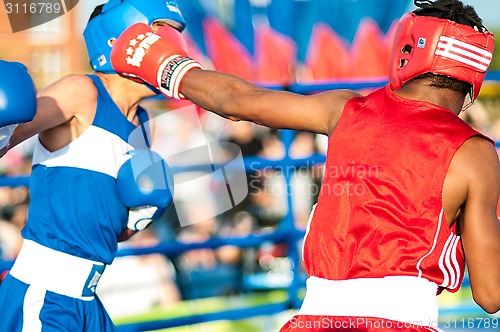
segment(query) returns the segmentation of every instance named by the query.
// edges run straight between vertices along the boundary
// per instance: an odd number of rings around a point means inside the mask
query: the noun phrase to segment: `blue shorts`
[[[37,331],[100,332],[114,331],[115,327],[100,301],[95,295],[95,289],[105,268],[105,264],[77,257],[51,249],[29,240],[25,240],[15,262],[0,288],[0,331],[6,331],[10,332],[25,331],[33,332]]]
[[[114,325],[97,296],[90,301],[82,300],[35,288],[20,281],[8,274],[0,288],[0,331],[19,332],[23,330],[32,332],[39,331],[47,332],[56,331],[78,332],[83,331],[95,332],[108,331],[115,331]]]

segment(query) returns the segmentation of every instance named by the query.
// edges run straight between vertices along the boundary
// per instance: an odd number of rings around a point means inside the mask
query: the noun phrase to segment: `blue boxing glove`
[[[147,149],[136,149],[127,153],[128,158],[119,169],[116,180],[118,195],[122,203],[129,208],[129,216],[127,226],[130,230],[137,231],[144,229],[154,220],[162,216],[165,210],[173,201],[173,176],[171,170],[161,156],[155,152]]]
[[[0,73],[3,78],[0,81],[0,150],[8,144],[13,133],[18,124],[31,121],[34,117],[36,113],[36,91],[33,81],[26,68],[23,64],[16,62],[9,62],[0,60]]]

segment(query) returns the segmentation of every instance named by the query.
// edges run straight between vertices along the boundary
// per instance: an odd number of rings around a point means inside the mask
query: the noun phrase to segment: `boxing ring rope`
[[[277,314],[289,309],[299,309],[302,301],[299,292],[305,286],[303,275],[300,270],[300,257],[298,244],[305,234],[305,230],[296,228],[294,221],[291,183],[294,167],[310,166],[316,164],[323,164],[327,158],[322,154],[315,154],[307,158],[296,159],[291,157],[289,153],[294,137],[294,130],[280,130],[280,137],[285,149],[284,157],[278,160],[255,157],[244,157],[246,171],[269,168],[282,170],[285,181],[287,204],[287,212],[274,231],[270,233],[260,234],[253,234],[243,237],[213,237],[206,241],[199,242],[185,243],[178,241],[167,241],[151,247],[137,248],[124,248],[118,250],[117,257],[153,254],[162,254],[172,258],[188,251],[198,249],[214,249],[229,245],[245,248],[257,247],[265,243],[286,244],[289,258],[291,262],[293,277],[290,285],[287,289],[287,299],[266,304],[207,313],[145,322],[126,324],[117,326],[118,331],[125,332],[152,330],[223,320],[239,320],[259,316]],[[356,90],[377,88],[387,84],[387,80],[374,80],[369,82],[354,81],[308,84],[294,84],[287,87],[277,86],[267,86],[273,89],[284,90],[301,94],[309,94],[332,89],[351,89]],[[15,187],[29,187],[29,176],[1,176],[0,181],[0,186]],[[468,305],[460,308],[446,309],[440,309],[440,314],[468,314],[485,315],[477,305]],[[487,74],[486,80],[500,81],[500,71],[494,71]],[[7,270],[11,267],[13,262],[0,259],[0,272]],[[180,169],[173,168],[174,172],[195,170],[204,165],[193,165],[192,167]],[[500,142],[496,142],[496,147],[500,149]],[[464,280],[466,286],[469,280]],[[283,167],[284,165],[293,167]]]

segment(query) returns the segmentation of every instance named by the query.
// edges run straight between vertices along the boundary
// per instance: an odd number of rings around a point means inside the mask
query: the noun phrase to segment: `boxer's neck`
[[[156,95],[144,84],[138,83],[123,77],[117,74],[111,74],[95,73],[101,80],[110,96],[123,114],[131,121],[135,118],[135,114],[140,102],[144,99]]]
[[[464,103],[464,97],[458,92],[447,89],[434,87],[435,86],[426,85],[425,82],[414,82],[409,82],[400,89],[394,92],[401,97],[408,99],[417,100],[431,103],[448,109],[458,115],[462,110]]]

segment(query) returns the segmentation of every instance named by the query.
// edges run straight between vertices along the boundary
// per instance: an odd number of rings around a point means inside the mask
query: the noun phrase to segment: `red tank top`
[[[447,170],[456,151],[471,136],[480,135],[451,111],[426,102],[408,100],[398,97],[388,86],[363,97],[351,99],[345,106],[337,128],[330,138],[324,178],[318,201],[307,230],[304,248],[304,259],[308,275],[333,280],[342,280],[358,278],[375,278],[387,276],[413,276],[425,278],[450,291],[457,291],[463,278],[465,261],[460,238],[454,225],[450,230],[442,209],[442,189]]]

